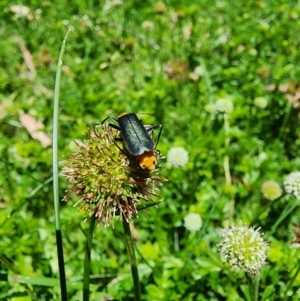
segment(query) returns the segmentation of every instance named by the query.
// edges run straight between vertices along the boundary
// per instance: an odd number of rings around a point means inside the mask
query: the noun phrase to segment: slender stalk
[[[87,234],[86,244],[85,253],[84,267],[83,284],[83,300],[88,301],[89,301],[89,295],[90,275],[91,257],[92,241],[95,224],[95,218],[93,215],[90,220],[90,225],[89,230]]]
[[[250,281],[250,292],[251,300],[253,301],[257,301],[258,299],[258,292],[260,276],[260,275],[259,271],[258,273],[254,275],[248,274],[248,277]]]
[[[66,41],[71,30],[70,28],[64,38],[60,52],[59,56],[57,69],[55,81],[54,104],[53,115],[53,139],[52,144],[53,154],[52,158],[53,170],[53,192],[54,198],[55,220],[56,238],[57,246],[58,262],[60,278],[61,298],[64,301],[68,300],[67,295],[67,289],[65,272],[63,252],[63,247],[61,229],[60,223],[59,204],[58,171],[58,120],[59,98],[59,94],[60,82],[62,67],[62,61],[66,43]]]
[[[230,160],[228,155],[227,154],[228,151],[230,146],[230,135],[229,137],[230,128],[229,117],[227,113],[223,113],[224,123],[224,129],[225,137],[224,146],[226,154],[225,155],[223,159],[223,163],[225,178],[226,184],[229,188],[232,184],[232,180],[230,170]],[[229,218],[231,222],[234,220],[235,204],[234,196],[233,198],[232,196],[229,214]]]
[[[230,139],[229,135],[230,127],[228,118],[228,114],[225,113],[223,114],[224,118],[224,124],[225,140],[224,145],[226,152],[228,151],[230,143]],[[229,185],[231,185],[232,181],[230,171],[229,165],[230,167],[229,160],[229,156],[225,154],[223,164],[224,164],[224,168],[226,184]]]
[[[123,228],[124,230],[126,247],[128,252],[131,268],[132,275],[133,279],[134,287],[135,301],[140,301],[141,299],[141,291],[139,277],[138,272],[136,259],[135,255],[133,242],[129,224],[123,217]]]

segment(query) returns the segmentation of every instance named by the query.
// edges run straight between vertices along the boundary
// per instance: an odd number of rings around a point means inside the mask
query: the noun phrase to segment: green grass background
[[[53,210],[51,147],[44,147],[30,136],[19,120],[19,114],[27,113],[43,123],[45,133],[52,134],[53,91],[58,54],[64,35],[71,24],[74,28],[67,41],[61,83],[59,118],[59,157],[62,161],[66,155],[76,149],[74,139],[83,140],[89,127],[110,115],[116,116],[123,112],[151,112],[162,121],[163,130],[158,149],[165,155],[172,146],[183,146],[189,153],[189,162],[184,168],[172,168],[163,161],[160,173],[169,180],[158,193],[165,201],[133,221],[140,239],[136,243],[139,252],[138,259],[142,285],[143,300],[249,300],[248,286],[243,274],[234,274],[220,261],[217,245],[220,239],[219,230],[233,220],[250,224],[267,202],[260,197],[260,185],[267,180],[275,180],[281,184],[287,174],[300,169],[299,145],[300,41],[300,4],[280,0],[234,1],[166,1],[162,4],[151,0],[139,1],[1,1],[0,6],[0,230],[0,252],[12,265],[17,275],[58,278]],[[294,231],[293,224],[299,224],[299,200],[287,195],[271,205],[259,218],[255,226],[261,227],[270,246],[267,265],[263,268],[260,287],[260,300],[300,300],[299,250],[292,246]],[[92,254],[92,270],[95,280],[91,300],[102,300],[109,295],[116,300],[133,300],[130,272],[120,221],[116,220],[114,229],[99,226],[95,232]],[[75,199],[61,204],[61,211],[67,279],[75,283],[82,278],[85,238],[84,231],[89,225],[83,222],[83,214],[73,207]],[[234,109],[229,117],[231,142],[228,147],[224,147],[224,128],[222,116],[211,109],[218,98],[232,99]],[[25,290],[25,285],[3,280],[0,284],[0,297],[5,300],[33,300]],[[38,300],[59,300],[59,286],[27,286]],[[183,219],[188,212],[200,213],[204,223],[202,230],[192,234],[183,227]],[[37,74],[31,74],[20,46],[21,41],[30,54]],[[230,160],[231,186],[225,183],[223,160],[227,154]],[[30,11],[28,15],[19,17],[11,10],[11,5],[26,5]],[[81,288],[69,286],[70,300],[81,300]],[[268,103],[266,108],[259,108],[254,101],[257,97],[264,97]],[[60,178],[60,196],[62,199],[68,186],[64,178]],[[4,276],[8,271],[2,260],[0,270]]]

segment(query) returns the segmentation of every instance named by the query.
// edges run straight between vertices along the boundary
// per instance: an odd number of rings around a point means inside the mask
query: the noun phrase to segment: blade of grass
[[[50,287],[57,287],[61,285],[58,279],[54,278],[34,276],[26,276],[18,274],[4,273],[0,273],[0,282],[7,282],[12,284],[17,283],[35,286]],[[82,287],[82,279],[77,279],[73,278],[67,282],[70,289],[76,290],[80,290]],[[117,276],[115,275],[93,275],[92,279],[107,281],[107,279],[111,280]],[[96,292],[99,288],[99,284],[89,284],[90,291]],[[31,294],[29,294],[32,298],[32,300],[36,300],[31,292]],[[1,295],[0,296],[0,300],[2,300]]]
[[[61,231],[60,220],[59,207],[58,172],[58,120],[59,98],[59,94],[60,82],[62,67],[62,61],[66,43],[66,41],[71,31],[71,28],[69,28],[63,40],[59,56],[57,69],[55,81],[54,104],[53,115],[53,142],[52,146],[53,148],[53,155],[52,159],[53,165],[53,192],[54,198],[55,220],[56,237],[59,271],[60,277],[61,299],[65,301],[67,300],[67,290],[65,272],[63,252],[62,236]]]
[[[276,231],[278,227],[287,217],[288,216],[293,212],[295,212],[295,209],[300,206],[299,205],[297,202],[296,204],[292,204],[288,206],[286,206],[282,213],[280,215],[277,219],[275,223],[272,226],[270,230],[269,232],[268,230],[268,235],[273,235]]]

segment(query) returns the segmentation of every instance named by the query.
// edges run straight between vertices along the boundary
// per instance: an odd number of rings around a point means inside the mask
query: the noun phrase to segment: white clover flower
[[[115,6],[121,6],[123,5],[123,1],[121,0],[106,0],[104,6],[103,5],[103,10],[107,11],[108,10]]]
[[[144,29],[146,31],[152,31],[154,28],[155,27],[153,22],[147,20],[143,22],[142,25],[142,29]]]
[[[265,152],[261,152],[258,156],[258,158],[261,162],[265,161],[268,157],[268,156]]]
[[[64,19],[63,18],[62,23],[64,26],[68,26],[70,24],[69,21],[70,20]]]
[[[173,147],[168,151],[167,156],[167,161],[173,165],[175,167],[183,166],[187,164],[189,158],[188,153],[183,147]]]
[[[268,200],[274,200],[278,198],[282,195],[282,190],[280,186],[277,182],[273,181],[267,181],[263,183],[261,187],[262,196]]]
[[[200,215],[196,213],[188,213],[184,218],[184,227],[188,230],[192,232],[199,231],[202,226],[202,219]]]
[[[249,55],[254,57],[258,55],[258,51],[254,48],[251,48],[248,53],[249,53]]]
[[[194,73],[198,75],[199,76],[203,76],[205,73],[205,68],[201,67],[203,66],[198,66],[194,69]]]
[[[299,201],[300,199],[300,171],[296,171],[291,173],[286,177],[286,178],[283,184],[284,184],[284,187],[287,193],[293,194]]]
[[[230,114],[232,112],[233,108],[233,104],[231,100],[227,98],[221,98],[217,100],[215,104],[215,109],[220,112]]]
[[[221,229],[221,235],[222,239],[219,245],[220,249],[219,250],[223,262],[228,262],[231,266],[231,270],[236,271],[244,271],[254,275],[259,271],[266,262],[266,252],[269,245],[263,240],[262,235],[259,231],[260,228],[256,229],[252,227],[248,227],[244,225],[240,222],[237,226],[234,226],[229,229]]]
[[[12,12],[16,14],[14,15],[18,18],[24,17],[28,17],[30,13],[30,11],[29,7],[21,5],[14,5],[10,6],[11,13]]]
[[[268,100],[264,97],[258,97],[254,99],[254,105],[255,105],[260,108],[262,109],[266,108],[268,104]]]

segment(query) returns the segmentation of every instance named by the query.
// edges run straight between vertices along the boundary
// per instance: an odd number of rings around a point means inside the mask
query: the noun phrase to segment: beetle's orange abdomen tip
[[[136,156],[136,159],[141,167],[150,171],[152,171],[155,169],[156,159],[156,158],[153,151],[149,151],[142,154],[143,155]]]

